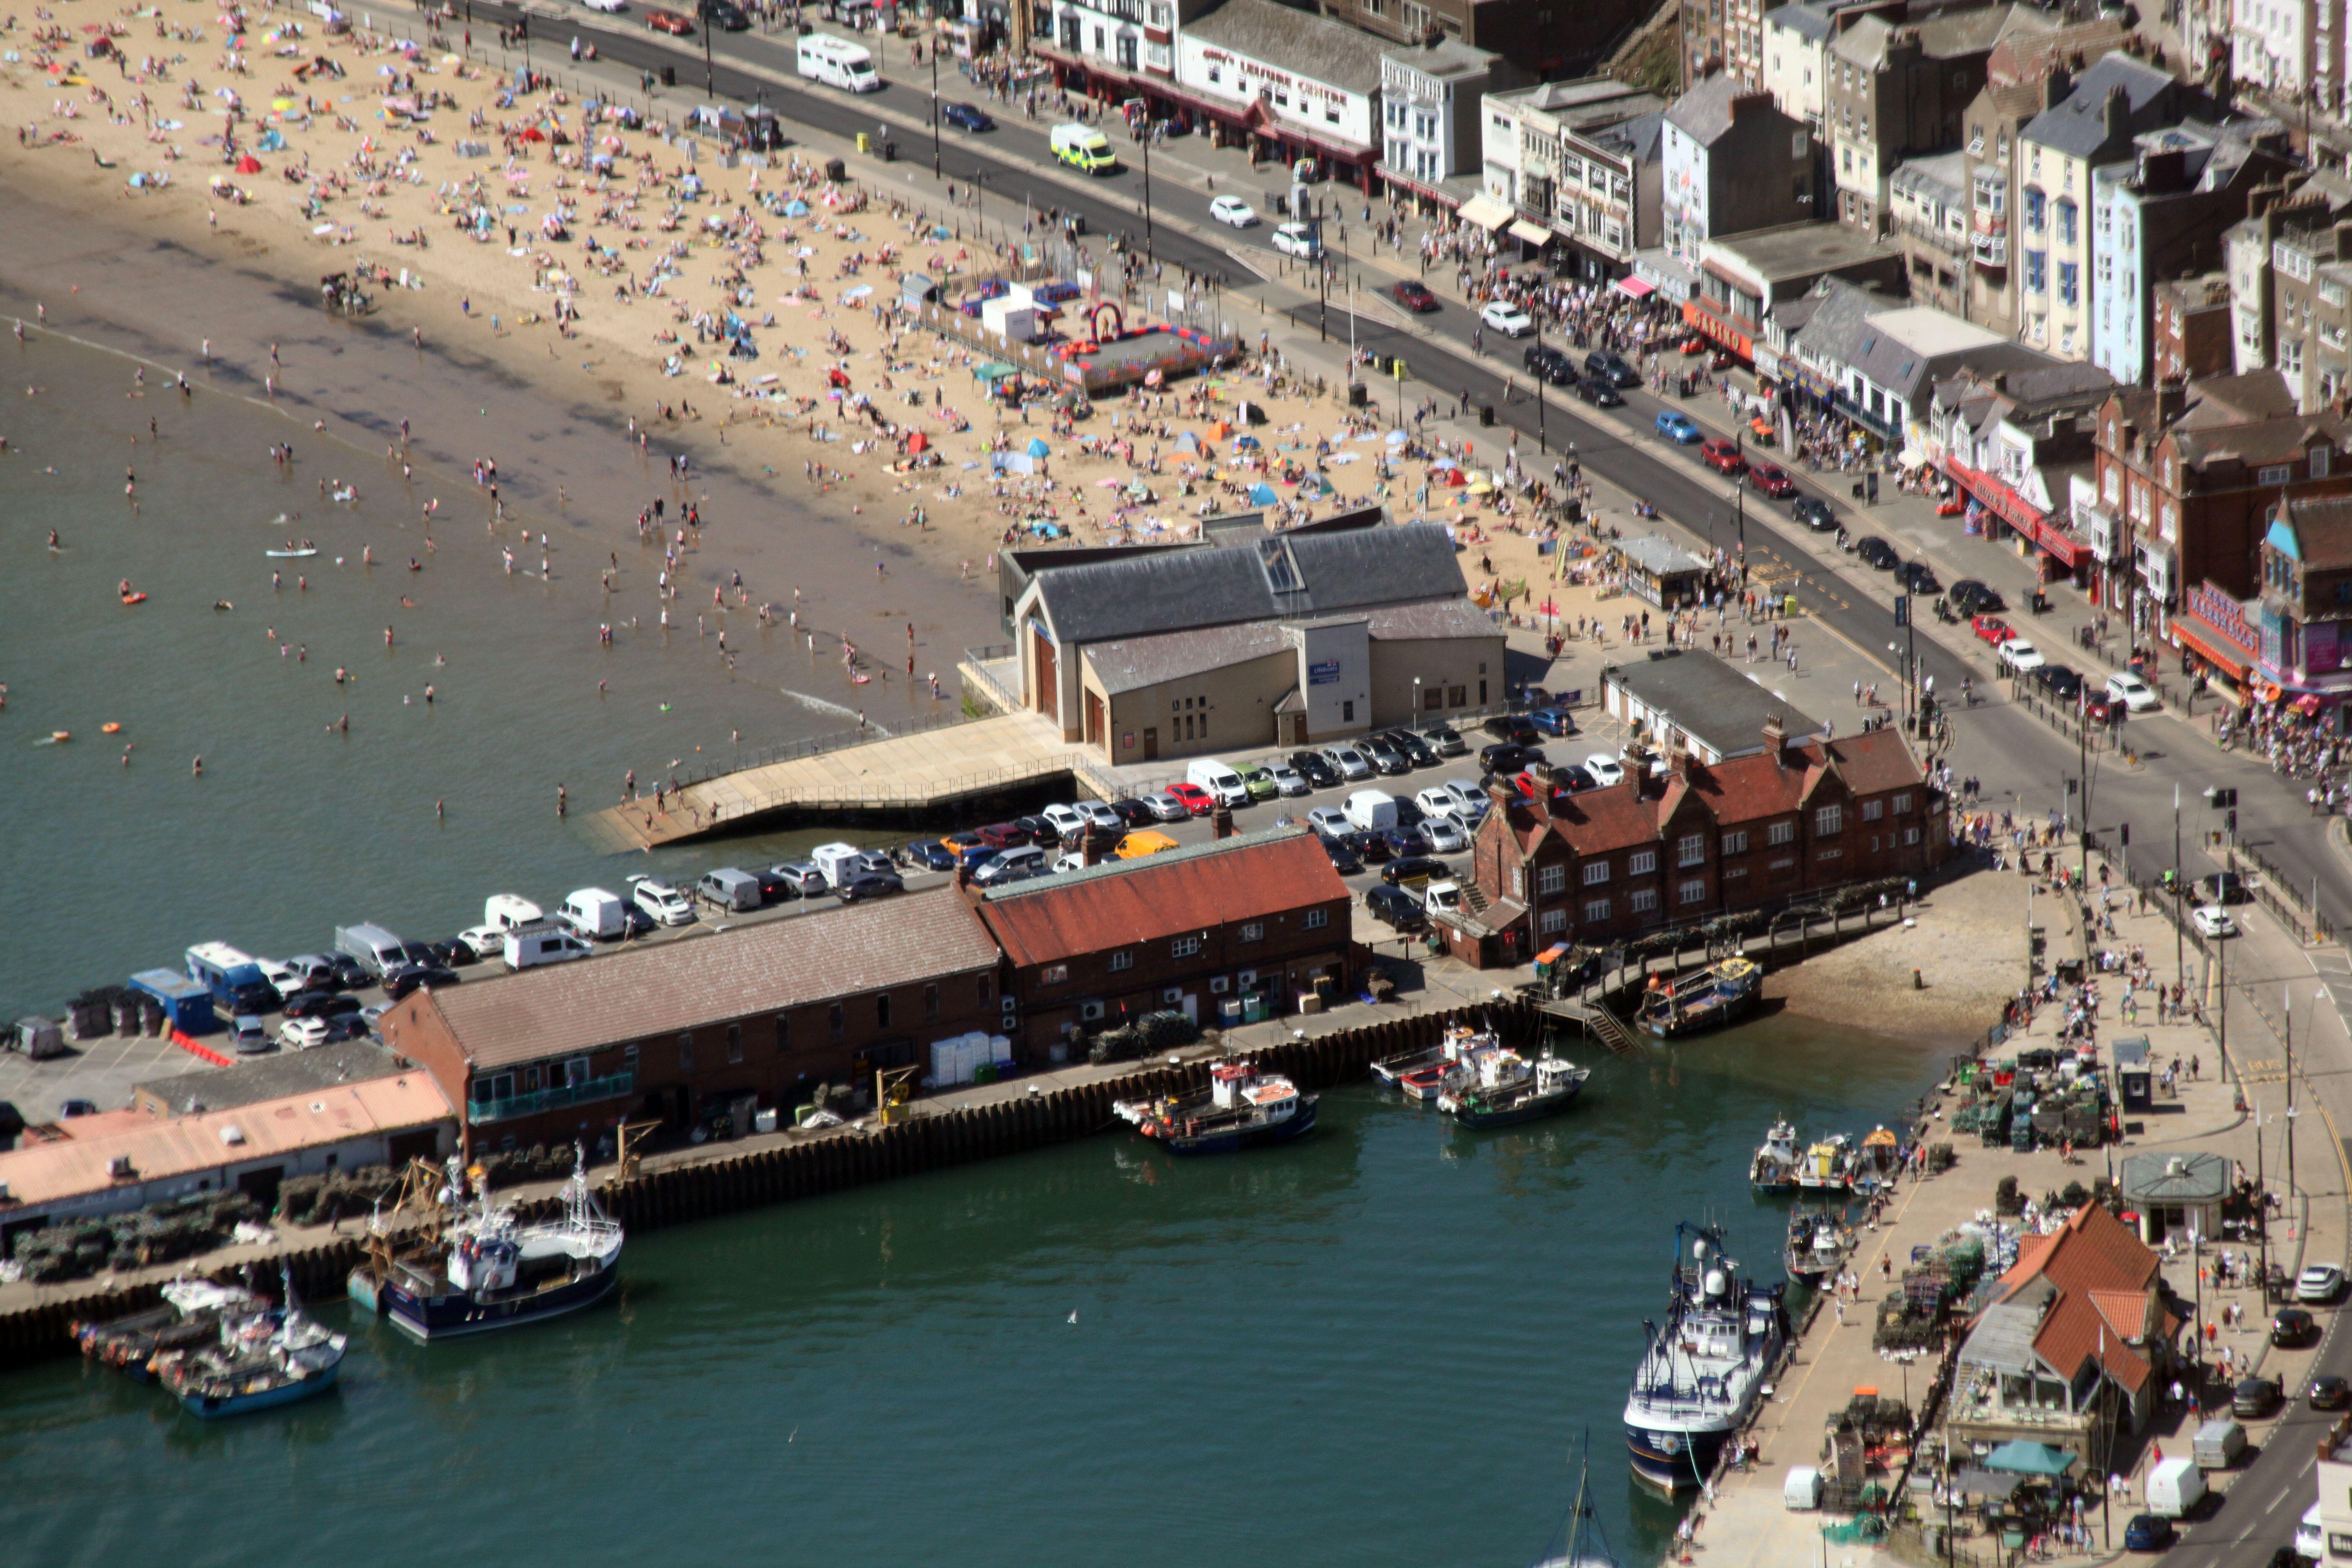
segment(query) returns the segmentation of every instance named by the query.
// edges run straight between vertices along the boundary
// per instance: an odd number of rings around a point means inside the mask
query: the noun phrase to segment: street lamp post
[[[2176,963],[2176,983],[2185,986],[2185,943],[2183,932],[2184,905],[2179,784],[2175,781],[2173,805],[2175,823],[2175,858],[2172,890],[2175,898]]]
[[[930,58],[931,77],[930,98],[931,126],[934,146],[934,180],[941,178],[942,164],[940,123],[940,107],[938,87],[938,55],[936,41]]]
[[[701,18],[702,25],[700,29],[706,62],[706,93],[715,98],[715,67],[712,55],[711,41],[712,22],[710,16],[705,16]]]
[[[1153,221],[1150,182],[1150,155],[1151,139],[1150,108],[1146,100],[1143,126],[1140,137],[1142,148],[1142,189],[1146,231],[1145,253],[1148,258],[1153,254]]]

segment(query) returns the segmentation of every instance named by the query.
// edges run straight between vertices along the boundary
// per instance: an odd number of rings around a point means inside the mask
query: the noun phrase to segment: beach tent
[[[1050,456],[1050,449],[1047,444],[1043,438],[1032,436],[1026,446],[1027,454],[1034,458],[1044,458]]]
[[[917,431],[910,436],[908,445],[910,454],[919,454],[927,450],[929,444],[927,433]]]
[[[794,218],[807,216],[811,210],[805,202],[798,198],[793,198],[786,203],[782,210],[782,216]],[[804,250],[803,254],[814,254]]]
[[[1017,374],[1017,367],[1003,362],[990,362],[975,367],[973,373],[976,379],[985,383],[992,384],[1005,377]]]
[[[1245,434],[1234,438],[1234,444],[1236,449],[1260,449],[1261,444],[1256,437]]]
[[[1256,506],[1278,505],[1280,499],[1271,485],[1261,481],[1253,485],[1248,493],[1248,503]]]
[[[2076,1456],[2045,1444],[2018,1438],[2000,1445],[1984,1459],[1985,1468],[1995,1472],[2055,1478],[2066,1475],[2077,1463]]]
[[[248,175],[256,174],[262,172],[262,164],[249,153],[241,156],[236,165],[236,172],[240,174]]]
[[[1201,450],[1201,444],[1197,435],[1188,430],[1181,433],[1177,438],[1176,445],[1179,451],[1198,455]]]
[[[1319,499],[1335,494],[1336,490],[1324,476],[1310,473],[1300,479],[1297,488],[1298,497],[1303,500]]]

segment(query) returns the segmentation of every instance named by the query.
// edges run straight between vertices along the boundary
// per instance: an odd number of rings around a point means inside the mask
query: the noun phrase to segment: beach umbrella
[[[235,167],[237,174],[247,175],[255,174],[262,172],[262,165],[249,153],[241,156]]]
[[[1046,443],[1043,438],[1033,436],[1028,441],[1026,448],[1027,454],[1034,458],[1044,458],[1050,456],[1050,450]]]
[[[520,132],[520,139],[526,142],[539,142],[546,141],[546,135],[535,126],[527,127]]]
[[[1391,429],[1385,438],[1386,444],[1392,447],[1406,445],[1410,438],[1407,433],[1402,429]]]
[[[1244,434],[1234,439],[1235,449],[1260,449],[1261,444],[1256,437]]]
[[[909,450],[911,454],[919,454],[927,450],[929,444],[928,435],[919,431],[913,434],[909,438]]]

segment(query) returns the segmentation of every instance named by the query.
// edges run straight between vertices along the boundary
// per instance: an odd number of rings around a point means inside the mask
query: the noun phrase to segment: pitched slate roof
[[[587,962],[530,969],[514,976],[435,991],[418,991],[386,1017],[386,1043],[398,1050],[403,1011],[435,1012],[478,1070],[543,1059],[693,1027],[994,967],[998,951],[966,900],[951,888],[941,888],[614,953]]]
[[[977,914],[1013,965],[1024,968],[1149,941],[1164,940],[1241,921],[1270,919],[1350,896],[1314,835],[1304,827],[1269,829],[988,890],[978,901]],[[1346,942],[1345,929],[1335,929],[1333,941]]]
[[[1728,132],[1734,121],[1733,100],[1749,91],[1730,75],[1719,73],[1706,79],[1677,99],[1666,111],[1666,120],[1703,146],[1709,146]]]
[[[1454,542],[1442,527],[1431,524],[1367,527],[1329,533],[1286,532],[1240,546],[1200,548],[1076,566],[1039,574],[1034,591],[1057,639],[1066,647],[1256,620],[1303,618],[1466,594]]]
[[[1381,84],[1381,56],[1394,46],[1374,35],[1268,0],[1223,0],[1205,12],[1187,18],[1181,26],[1188,35],[1267,64],[1282,67],[1313,79],[1360,94],[1377,93]]]
[[[2023,139],[2079,159],[2095,155],[2109,142],[2105,108],[2110,89],[2122,89],[2126,110],[2122,134],[2128,135],[2141,116],[2158,110],[2176,94],[2179,84],[2169,74],[2117,50],[2105,56],[2078,76],[2067,99],[2033,118],[2021,131]]]
[[[2338,570],[2352,564],[2352,498],[2288,500],[2284,516],[2271,526],[2274,535],[2284,528],[2293,547],[2292,553],[2306,571]]]
[[[337,1042],[306,1050],[275,1052],[220,1068],[206,1068],[143,1079],[132,1085],[134,1103],[144,1100],[163,1106],[170,1115],[187,1114],[192,1102],[206,1110],[220,1110],[335,1085],[392,1075],[397,1071],[395,1054],[371,1037]]]
[[[1796,33],[1810,41],[1818,42],[1830,36],[1834,25],[1827,10],[1811,5],[1799,3],[1780,6],[1764,14],[1763,21],[1767,26],[1777,26]]]

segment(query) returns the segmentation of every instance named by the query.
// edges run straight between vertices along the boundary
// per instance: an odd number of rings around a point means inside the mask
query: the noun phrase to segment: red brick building
[[[1160,1010],[1180,1010],[1207,1025],[1217,1023],[1223,1002],[1257,996],[1267,1016],[1289,1014],[1320,980],[1347,991],[1350,941],[1349,893],[1310,830],[1286,826],[1223,838],[974,894],[978,916],[1003,951],[1006,1013],[1024,1059],[1040,1060],[1076,1026],[1093,1032]]]
[[[1465,959],[1513,965],[1557,942],[1599,944],[1875,879],[1929,872],[1948,855],[1946,797],[1928,784],[1902,735],[1892,728],[1837,740],[1789,743],[1778,717],[1766,721],[1764,752],[1708,765],[1681,752],[1657,773],[1635,762],[1622,784],[1571,794],[1546,792],[1522,801],[1502,784],[1474,842],[1474,878],[1486,907],[1479,920],[1446,929],[1450,947]]]
[[[625,1119],[688,1126],[752,1097],[763,1107],[797,1103],[821,1081],[865,1080],[873,1069],[924,1060],[928,1042],[1001,1026],[997,947],[966,900],[949,888],[647,946],[449,989],[415,992],[383,1016],[384,1043],[427,1069],[462,1114],[468,1152],[583,1139],[591,1145]]]

